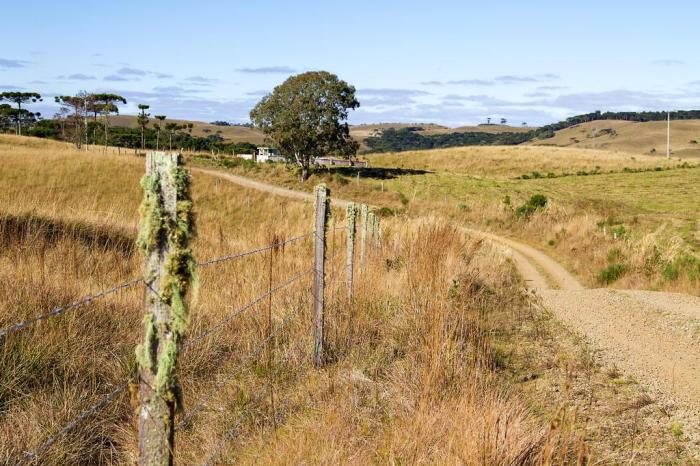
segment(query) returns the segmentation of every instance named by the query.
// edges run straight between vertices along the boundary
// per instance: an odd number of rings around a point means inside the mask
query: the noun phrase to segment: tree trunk
[[[21,107],[21,102],[18,102],[18,135],[21,136],[21,124],[22,120]]]
[[[310,176],[308,164],[302,163],[301,166],[301,180],[302,182],[306,181],[309,177]]]

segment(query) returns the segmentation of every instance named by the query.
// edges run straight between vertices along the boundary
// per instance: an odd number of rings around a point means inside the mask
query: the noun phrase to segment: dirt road
[[[626,374],[633,377],[645,386],[655,400],[681,404],[691,423],[700,416],[700,298],[681,294],[632,290],[586,289],[565,269],[550,257],[535,248],[511,239],[480,231],[464,228],[465,232],[475,236],[481,236],[491,241],[512,257],[522,276],[557,318],[570,328],[588,339],[604,363],[616,366]],[[194,168],[194,170],[224,179],[245,187],[263,190],[277,195],[311,201],[311,194],[291,190],[219,171]],[[344,206],[348,202],[333,198],[334,204]],[[699,431],[696,424],[692,429]]]

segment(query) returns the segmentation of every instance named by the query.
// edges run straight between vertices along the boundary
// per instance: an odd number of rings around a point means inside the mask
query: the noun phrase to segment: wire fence
[[[184,340],[178,349],[181,355],[215,334],[220,332],[234,321],[259,304],[277,294],[282,292],[309,275],[315,274],[314,287],[301,294],[302,299],[310,297],[315,307],[320,304],[326,285],[335,286],[342,280],[342,273],[338,273],[338,265],[333,262],[347,250],[343,246],[342,236],[337,239],[335,232],[348,229],[347,224],[313,231],[244,251],[229,254],[196,263],[198,269],[209,268],[254,255],[277,250],[312,237],[315,245],[322,244],[322,264],[316,253],[314,265],[294,273],[272,287],[272,255],[270,255],[269,282],[268,290],[242,305],[230,307],[223,317],[195,336]],[[206,409],[210,402],[239,376],[248,363],[255,360],[301,311],[303,303],[286,315],[273,330],[270,322],[267,334],[246,357],[238,361],[235,367],[214,383],[209,391],[191,408],[183,415],[174,427],[174,433],[192,425],[196,416]],[[92,404],[83,410],[32,450],[24,452],[24,461],[30,464],[39,464],[43,455],[63,437],[103,410],[134,384],[144,384],[142,380],[131,377],[124,382],[114,386],[109,392],[101,396]],[[34,317],[0,328],[0,338],[28,328],[39,322],[62,315],[70,311],[93,304],[97,301],[142,284],[147,291],[153,293],[164,303],[163,297],[143,278],[135,278],[101,291],[81,297],[67,304],[40,312]],[[221,435],[221,439],[209,453],[203,464],[211,464],[239,429],[248,413],[244,411],[235,424]],[[256,397],[263,397],[265,393],[259,393],[246,404],[257,402]],[[328,249],[327,236],[332,233],[332,243]],[[319,296],[318,283],[322,286]],[[346,241],[354,240],[348,235]],[[341,271],[345,268],[340,264]]]
[[[84,306],[88,305],[98,300],[143,283],[143,278],[135,278],[99,292],[81,297],[68,304],[44,311],[35,317],[31,318],[12,324],[0,329],[0,338],[12,333],[25,329],[43,320],[58,316],[68,311]],[[293,243],[313,236],[316,232],[310,232],[305,234],[299,235],[281,242],[272,243],[265,246],[238,253],[230,254],[205,261],[196,263],[197,268],[203,268],[261,253],[285,246]]]
[[[46,452],[61,438],[101,411],[124,392],[134,380],[128,380],[101,397],[93,404],[81,412],[33,450],[24,452],[24,460],[30,464],[37,464],[42,455]],[[237,368],[215,383],[212,390],[185,414],[177,424],[174,431],[178,431],[190,425],[195,416],[205,409],[207,405],[221,390],[234,381],[243,369],[244,364],[257,358],[265,348],[288,324],[300,312],[299,307],[286,316],[270,335],[262,341],[249,356],[239,363]],[[261,294],[249,302],[228,312],[225,317],[216,322],[203,332],[185,341],[181,348],[183,353],[224,328],[243,314],[265,300],[287,288],[304,277],[317,271],[314,266],[299,272]],[[120,284],[94,294],[82,297],[66,305],[55,308],[36,317],[13,324],[0,330],[0,337],[25,329],[40,321],[63,314],[64,312],[88,305],[100,299],[141,284],[150,289],[143,279],[137,278]],[[197,267],[208,267],[281,248],[285,246],[314,236],[316,232],[310,232],[253,249],[223,256],[197,263]],[[221,441],[209,454],[204,464],[210,464],[221,451],[227,439],[231,438],[243,420],[242,416],[234,427],[223,434]],[[332,263],[343,251],[343,247],[335,247],[327,261]],[[332,232],[347,229],[343,225],[328,230]],[[309,291],[309,296],[316,300],[314,293]],[[150,288],[151,293],[159,294]]]

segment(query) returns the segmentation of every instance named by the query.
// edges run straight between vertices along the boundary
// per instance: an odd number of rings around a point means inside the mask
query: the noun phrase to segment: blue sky
[[[687,0],[650,1],[636,0],[569,2],[544,0],[485,2],[430,0],[329,2],[305,0],[289,1],[81,1],[62,2],[28,0],[4,4],[2,30],[4,39],[0,48],[0,91],[18,88],[38,91],[49,97],[38,109],[50,116],[52,95],[98,90],[117,91],[129,99],[121,113],[135,113],[136,103],[150,103],[153,112],[181,119],[247,121],[248,111],[260,97],[293,73],[321,69],[333,72],[356,87],[362,107],[351,116],[351,122],[433,122],[454,126],[483,122],[486,117],[506,118],[512,123],[544,124],[575,114],[597,110],[700,109],[700,2]]]

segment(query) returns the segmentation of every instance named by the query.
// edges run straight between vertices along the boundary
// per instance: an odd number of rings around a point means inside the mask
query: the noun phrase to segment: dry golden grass
[[[611,120],[583,123],[563,130],[557,131],[554,137],[533,142],[538,145],[551,145],[578,148],[590,148],[633,153],[638,154],[649,154],[653,149],[658,156],[666,156],[667,126],[667,121],[634,122]],[[671,140],[672,153],[674,157],[700,157],[700,143],[698,135],[700,131],[700,120],[679,120],[672,121]]]
[[[181,368],[185,413],[216,392],[203,411],[177,435],[177,464],[194,464],[206,457],[229,429],[237,428],[220,453],[226,461],[288,463],[303,459],[310,463],[413,462],[443,462],[536,464],[544,460],[547,434],[542,420],[532,415],[513,393],[499,384],[484,318],[495,310],[512,312],[524,305],[522,299],[507,299],[519,286],[507,264],[444,225],[387,224],[385,249],[374,252],[357,282],[356,300],[349,306],[342,283],[342,253],[329,266],[328,367],[318,372],[310,366],[311,304],[308,276],[273,298],[270,311],[275,328],[292,312],[297,313],[275,340],[273,368],[254,352],[266,336],[266,301],[183,354]],[[77,152],[64,145],[28,139],[9,138],[1,140],[0,216],[0,325],[4,326],[140,274],[142,260],[131,245],[135,236],[143,159]],[[12,463],[135,373],[134,347],[141,338],[142,290],[137,286],[4,338],[0,355],[0,461]],[[285,237],[310,230],[312,206],[238,188],[205,175],[195,175],[193,190],[200,232],[193,249],[200,260],[269,243],[276,234]],[[135,422],[131,397],[125,394],[62,438],[41,455],[40,464],[130,464],[136,459]],[[269,255],[259,255],[200,270],[200,296],[191,309],[190,335],[197,336],[267,289]],[[309,239],[290,246],[272,258],[274,284],[310,267]],[[271,374],[276,401],[275,430],[267,393]],[[342,231],[329,236],[331,251],[343,244]],[[218,388],[215,382],[230,378],[232,382]]]
[[[509,179],[537,171],[545,176],[549,173],[560,175],[565,172],[574,173],[581,170],[622,171],[625,167],[634,169],[673,166],[678,165],[678,160],[667,161],[664,157],[600,150],[530,146],[474,146],[420,151],[411,151],[372,155],[367,156],[372,166],[381,167],[415,169],[479,176],[500,179]]]

